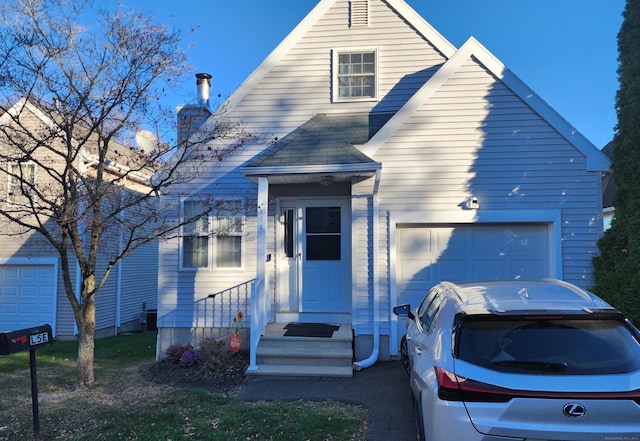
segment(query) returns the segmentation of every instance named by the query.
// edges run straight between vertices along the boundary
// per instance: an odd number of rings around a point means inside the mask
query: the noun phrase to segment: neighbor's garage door
[[[54,265],[47,265],[2,264],[0,268],[0,331],[7,331],[45,324],[54,325],[56,304],[54,284],[55,282]]]
[[[469,280],[504,279],[536,279],[550,276],[548,228],[547,224],[467,224],[455,225],[402,225],[398,227],[396,236],[397,248],[397,282],[399,303],[410,303],[416,307],[430,287],[443,280],[454,282]]]

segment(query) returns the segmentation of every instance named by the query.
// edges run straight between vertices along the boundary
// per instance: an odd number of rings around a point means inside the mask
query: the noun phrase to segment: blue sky
[[[406,0],[409,5],[456,47],[460,47],[470,36],[474,36],[520,78],[600,149],[612,139],[616,123],[615,94],[618,88],[617,69],[617,34],[620,28],[625,0]],[[240,84],[314,7],[320,0],[191,0],[182,2],[149,0],[124,0],[124,3],[156,17],[157,22],[172,23],[187,32],[195,26],[196,31],[185,37],[193,72],[205,72],[213,74],[211,94],[230,95]],[[195,90],[195,79],[190,73],[182,87],[182,96],[176,96],[176,105],[188,101]]]

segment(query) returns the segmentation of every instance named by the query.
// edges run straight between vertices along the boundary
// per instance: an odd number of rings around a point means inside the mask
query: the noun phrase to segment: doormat
[[[322,323],[290,323],[285,326],[286,331],[284,336],[302,337],[332,338],[333,332],[338,330],[340,326]]]

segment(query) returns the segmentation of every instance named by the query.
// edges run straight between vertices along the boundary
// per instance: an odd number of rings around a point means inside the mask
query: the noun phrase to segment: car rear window
[[[577,375],[582,374],[593,375],[627,373],[640,369],[640,342],[624,321],[610,318],[579,317],[502,317],[501,316],[469,316],[463,321],[456,334],[456,353],[459,358],[470,363],[497,371]]]

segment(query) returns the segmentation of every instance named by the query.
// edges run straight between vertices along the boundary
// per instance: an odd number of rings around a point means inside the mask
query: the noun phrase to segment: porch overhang
[[[267,178],[270,185],[293,184],[315,184],[328,185],[334,183],[343,182],[356,183],[374,177],[381,170],[382,164],[375,162],[365,162],[367,163],[311,165],[291,166],[245,167],[240,169],[241,173],[254,182],[258,182],[259,178]]]

